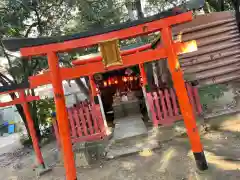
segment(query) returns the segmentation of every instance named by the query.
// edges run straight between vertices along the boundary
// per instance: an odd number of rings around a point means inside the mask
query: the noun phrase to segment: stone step
[[[115,128],[113,134],[113,138],[115,141],[124,140],[124,139],[140,135],[147,134],[147,129],[140,115],[135,115],[137,116],[130,116],[122,118],[116,119],[115,120]]]
[[[137,153],[142,151],[146,149],[150,149],[151,150],[160,147],[158,141],[153,138],[150,138],[147,134],[145,135],[141,135],[133,137],[127,138],[123,141],[113,141],[106,150],[106,157],[107,159],[111,159],[115,158],[129,155]]]
[[[147,134],[143,134],[138,136],[130,137],[123,139],[120,141],[115,141],[112,139],[110,144],[109,145],[105,150],[106,150],[106,157],[107,159],[111,159],[130,155],[134,154],[139,153],[146,150],[152,150],[160,148],[162,143],[166,142],[175,138],[178,136],[181,136],[186,133],[183,122],[177,122],[176,125],[168,127],[164,127],[152,128],[148,129],[148,130]]]

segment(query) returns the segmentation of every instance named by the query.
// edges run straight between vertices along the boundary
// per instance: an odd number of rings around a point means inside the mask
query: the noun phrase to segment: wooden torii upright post
[[[32,119],[28,104],[28,102],[34,101],[36,100],[40,100],[39,96],[26,96],[26,95],[23,89],[19,90],[13,90],[19,93],[19,98],[17,98],[11,101],[7,102],[2,102],[0,103],[0,107],[13,106],[11,105],[21,104],[23,108],[24,114],[25,114],[27,123],[29,130],[30,135],[32,139],[33,147],[35,152],[38,165],[45,169],[45,165],[42,154],[40,149],[39,144],[34,126],[33,119]],[[6,91],[3,93],[8,93],[13,92],[13,91]]]

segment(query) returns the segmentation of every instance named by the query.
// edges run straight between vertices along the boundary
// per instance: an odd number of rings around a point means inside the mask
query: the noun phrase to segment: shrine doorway
[[[106,119],[108,126],[114,128],[114,133],[113,138],[117,139],[121,139],[147,133],[147,129],[145,124],[148,120],[148,115],[144,95],[142,89],[142,83],[138,66],[134,66],[132,67],[109,72],[102,74],[98,74],[94,77],[101,97],[104,111]]]

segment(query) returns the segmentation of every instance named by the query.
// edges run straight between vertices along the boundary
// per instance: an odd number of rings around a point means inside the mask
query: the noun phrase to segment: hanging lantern
[[[111,79],[108,80],[108,85],[111,86],[112,82],[111,83]]]
[[[129,78],[130,81],[133,81],[133,77],[131,75]]]
[[[104,87],[108,87],[106,86],[108,85],[106,81],[104,81]]]
[[[115,80],[114,83],[117,84],[118,84],[118,80]]]
[[[123,79],[124,82],[127,82],[127,77],[124,76]]]
[[[97,88],[96,87],[96,92],[99,93],[99,89]]]

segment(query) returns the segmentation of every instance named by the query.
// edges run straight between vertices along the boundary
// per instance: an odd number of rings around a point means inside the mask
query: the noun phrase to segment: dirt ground
[[[179,137],[167,142],[161,143],[159,149],[143,154],[137,154],[107,161],[104,160],[93,165],[89,168],[81,168],[77,169],[78,175],[78,179],[85,180],[170,180],[236,180],[240,179],[240,114],[236,114],[231,116],[224,116],[220,118],[215,118],[208,122],[212,128],[206,133],[201,135],[206,157],[209,164],[209,170],[203,172],[199,172],[196,167],[190,148],[187,137]],[[24,151],[20,150],[16,154],[7,153],[0,155],[0,180],[30,180],[37,179],[32,167],[34,156],[30,150],[25,149]],[[43,148],[44,156],[47,157],[47,164],[53,167],[53,171],[42,176],[41,176],[40,180],[64,180],[64,168],[61,166],[56,164],[54,156],[56,146],[55,142],[48,145]]]

